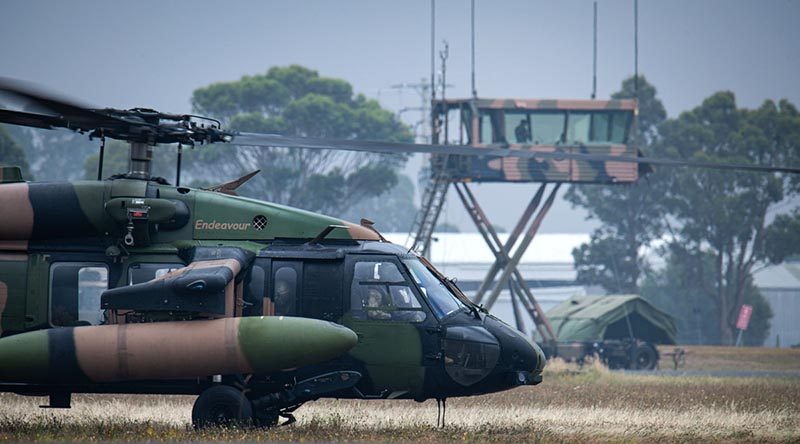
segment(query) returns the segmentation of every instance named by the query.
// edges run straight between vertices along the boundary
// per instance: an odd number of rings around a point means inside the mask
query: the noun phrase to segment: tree
[[[678,343],[687,344],[698,344],[721,343],[719,324],[720,314],[714,305],[709,303],[708,294],[713,292],[716,284],[714,277],[714,256],[707,252],[697,253],[686,250],[680,243],[671,243],[662,248],[666,263],[665,267],[657,273],[648,274],[643,280],[641,291],[644,298],[673,316],[676,322]],[[744,345],[760,346],[769,335],[770,319],[773,315],[771,308],[755,286],[750,281],[744,290],[744,302],[754,307],[749,326],[743,338]]]
[[[795,230],[799,223],[797,211],[769,220],[768,212],[777,204],[800,193],[798,181],[785,175],[685,168],[672,170],[666,190],[665,205],[676,225],[672,232],[675,241],[681,245],[684,259],[698,262],[707,255],[712,258],[713,287],[703,288],[702,294],[716,307],[720,342],[731,345],[734,337],[734,328],[739,309],[748,298],[754,268],[761,265],[776,264],[800,250],[800,232]],[[794,106],[784,100],[777,104],[769,100],[756,110],[737,109],[733,92],[719,92],[704,100],[702,104],[659,127],[661,151],[667,155],[693,160],[782,165],[796,164],[800,156],[800,116]]]
[[[30,177],[43,178],[51,181],[58,180],[73,180],[81,178],[84,173],[81,166],[87,156],[97,153],[99,144],[98,140],[90,141],[86,135],[77,133],[67,130],[51,130],[9,125],[6,128],[9,134],[25,153],[25,157],[29,160],[30,174],[25,176],[30,181]]]
[[[25,180],[31,180],[29,167],[25,153],[22,149],[5,130],[1,125],[0,128],[0,165],[19,166]]]
[[[248,132],[260,132],[322,138],[365,139],[412,142],[411,132],[392,113],[381,108],[377,102],[353,93],[351,85],[344,80],[322,77],[317,72],[297,65],[286,67],[273,67],[265,74],[244,77],[238,81],[213,84],[195,91],[191,100],[195,112],[219,118],[231,129]],[[243,187],[243,193],[259,198],[320,212],[339,214],[371,197],[379,196],[393,188],[398,182],[396,171],[406,160],[406,155],[383,155],[346,152],[269,148],[243,148],[233,152],[228,146],[194,151],[187,155],[187,177],[191,180],[207,183],[226,181],[258,168],[266,170]]]
[[[572,251],[579,284],[602,285],[609,293],[639,293],[638,284],[641,272],[650,268],[641,253],[643,246],[660,237],[663,231],[663,208],[658,204],[663,172],[658,171],[643,178],[639,184],[623,185],[572,185],[564,196],[566,200],[589,211],[589,219],[597,219],[604,224],[592,233],[590,242]],[[634,143],[640,141],[642,151],[648,152],[658,138],[658,126],[666,117],[666,111],[657,96],[656,88],[640,75],[638,95],[634,89],[635,81],[633,77],[625,80],[620,91],[613,94],[611,98],[618,99],[638,97],[639,107],[638,125],[631,137]]]
[[[411,179],[407,176],[400,174],[398,178],[398,182],[396,186],[381,195],[361,200],[341,214],[342,218],[353,221],[358,221],[362,218],[366,218],[375,222],[375,228],[382,232],[407,232],[412,225],[417,211],[414,201],[415,188]]]

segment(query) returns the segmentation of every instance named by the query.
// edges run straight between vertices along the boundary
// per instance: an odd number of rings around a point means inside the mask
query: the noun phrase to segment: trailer
[[[638,295],[609,295],[601,296],[574,297],[548,311],[547,316],[558,338],[556,342],[551,341],[542,347],[548,357],[559,357],[569,362],[583,363],[587,358],[596,357],[610,368],[650,370],[657,367],[660,356],[655,344],[675,344],[676,327],[671,316],[655,307]]]
[[[649,342],[636,339],[625,338],[620,340],[612,339],[593,341],[576,341],[558,342],[553,345],[548,344],[542,347],[548,359],[558,357],[568,362],[575,362],[582,366],[589,359],[596,358],[612,369],[652,370],[657,368],[660,359],[660,355],[655,345]]]

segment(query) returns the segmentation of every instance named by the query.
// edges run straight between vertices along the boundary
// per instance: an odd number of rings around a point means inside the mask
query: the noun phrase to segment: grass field
[[[72,410],[47,410],[35,408],[46,399],[0,394],[0,441],[206,441],[294,441],[519,442],[599,441],[800,442],[800,378],[732,378],[649,376],[615,373],[598,366],[587,366],[582,370],[557,362],[548,366],[543,384],[492,395],[448,400],[447,427],[436,429],[436,402],[419,403],[403,401],[347,401],[327,400],[309,403],[297,411],[298,424],[269,430],[192,430],[190,425],[191,397],[85,395],[74,396]],[[787,367],[778,366],[774,370],[786,371]]]

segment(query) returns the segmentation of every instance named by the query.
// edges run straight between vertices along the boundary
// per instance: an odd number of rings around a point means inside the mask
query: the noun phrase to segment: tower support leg
[[[510,252],[539,206],[547,184],[542,184],[527,207],[504,245],[497,233],[466,183],[458,183],[454,186],[462,203],[495,257],[495,261],[474,298],[475,302],[479,303],[488,290],[492,289],[487,300],[487,308],[491,308],[503,287],[508,284],[518,328],[525,328],[519,317],[518,302],[525,308],[543,339],[550,341],[556,341],[556,335],[539,305],[517,267],[524,253],[530,244],[553,202],[560,185],[555,185],[544,204],[534,219],[512,257]],[[495,282],[495,276],[502,271],[500,279]]]
[[[516,225],[514,229],[510,234],[505,245],[503,245],[495,233],[491,240],[484,234],[484,238],[488,244],[493,241],[496,245],[501,245],[505,254],[499,254],[490,244],[490,248],[495,255],[495,260],[481,285],[476,293],[475,302],[480,303],[493,282],[500,271],[508,261],[510,252],[519,237],[527,225],[540,203],[547,184],[542,184],[537,191],[529,203]],[[485,225],[493,232],[495,228],[488,222],[488,218],[469,189],[464,187],[464,196],[461,200],[470,215],[473,216],[473,221],[482,233],[481,226]],[[473,208],[472,212],[469,208]]]

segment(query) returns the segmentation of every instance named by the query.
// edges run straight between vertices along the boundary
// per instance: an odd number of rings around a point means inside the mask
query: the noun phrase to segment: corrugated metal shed
[[[787,347],[800,343],[800,262],[794,261],[763,269],[754,274],[755,283],[771,307],[774,315],[771,321],[770,334],[763,345]]]

